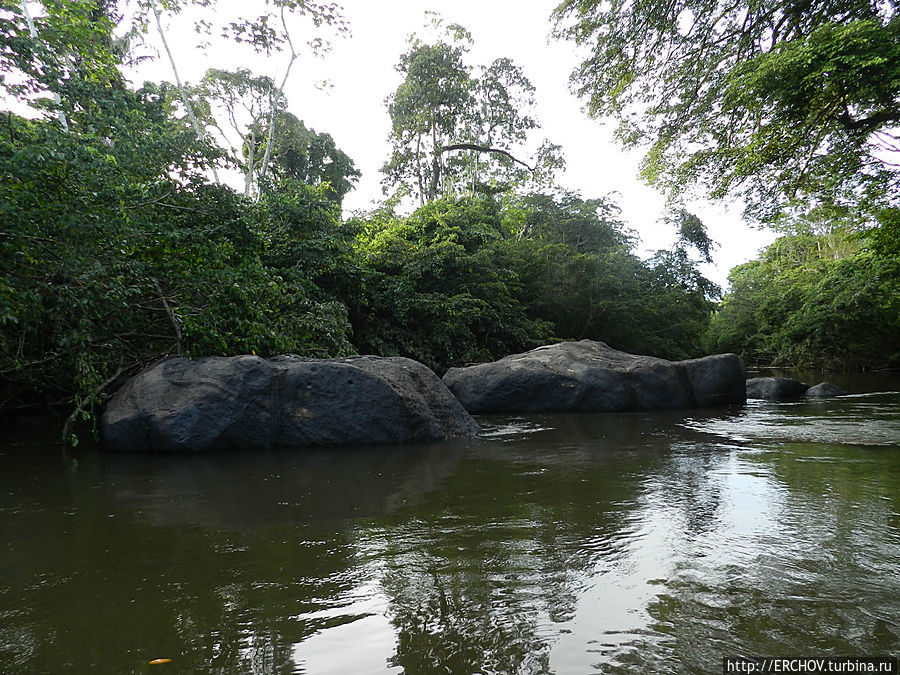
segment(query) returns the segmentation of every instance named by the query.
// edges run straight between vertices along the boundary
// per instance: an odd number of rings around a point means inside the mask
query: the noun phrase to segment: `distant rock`
[[[309,359],[286,355],[267,360],[254,356],[177,358],[162,361],[129,380],[110,401],[102,418],[102,436],[105,447],[115,451],[186,452],[226,449],[264,449],[276,447],[355,445],[424,442],[478,434],[478,426],[435,374],[424,365],[409,359],[366,356],[337,359]]]
[[[811,387],[805,392],[805,396],[813,398],[826,398],[844,396],[848,394],[846,390],[835,384],[825,381]]]
[[[779,377],[758,377],[746,380],[746,395],[748,399],[763,399],[771,401],[796,400],[803,397],[809,386],[795,379]]]
[[[742,361],[733,353],[675,362],[647,356],[632,355],[613,349],[601,342],[583,340],[545,346],[520,354],[508,356],[495,362],[450,369],[442,379],[467,410],[473,413],[499,413],[613,411],[695,407],[742,403],[745,399],[745,373]]]

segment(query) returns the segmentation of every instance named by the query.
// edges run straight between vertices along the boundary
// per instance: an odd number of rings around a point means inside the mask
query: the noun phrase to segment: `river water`
[[[821,402],[767,403],[704,411],[479,418],[486,432],[483,439],[423,446],[173,457],[111,456],[82,448],[75,464],[47,439],[48,425],[20,426],[0,443],[0,672],[7,673],[536,673],[718,673],[724,656],[881,655],[900,653],[900,393],[869,393]]]

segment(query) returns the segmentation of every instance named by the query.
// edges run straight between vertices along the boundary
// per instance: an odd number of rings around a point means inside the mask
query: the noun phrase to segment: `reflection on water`
[[[895,392],[862,394],[832,399],[778,403],[759,400],[749,400],[743,415],[714,418],[703,417],[696,420],[689,420],[687,426],[700,431],[705,431],[737,440],[781,440],[793,442],[833,443],[878,446],[896,446],[900,440],[900,420],[892,403],[899,395]]]
[[[883,654],[900,651],[900,395],[885,394],[789,404],[755,402],[745,407],[707,411],[483,418],[484,439],[433,446],[188,457],[126,457],[84,453],[76,471],[30,430],[0,448],[0,673],[88,672],[417,673],[718,673],[723,655]],[[147,666],[153,658],[172,658],[167,666]]]

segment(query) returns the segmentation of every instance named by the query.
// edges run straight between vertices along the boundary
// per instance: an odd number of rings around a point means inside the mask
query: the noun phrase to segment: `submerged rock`
[[[430,369],[411,359],[367,356],[336,359],[309,359],[287,355],[266,360],[255,356],[175,358],[158,363],[129,380],[110,401],[102,418],[102,439],[108,449],[123,451],[200,451],[212,449],[264,449],[276,447],[382,444],[425,442],[478,434],[477,424]]]
[[[763,399],[771,401],[793,400],[801,398],[808,390],[809,386],[795,379],[779,377],[758,377],[746,380],[746,394],[748,399]]]
[[[848,395],[847,391],[839,386],[829,382],[825,381],[811,387],[805,392],[806,397],[819,398],[827,398]]]
[[[563,412],[612,411],[697,407],[745,402],[745,373],[742,361],[733,353],[675,362],[648,356],[633,355],[613,349],[601,342],[583,340],[545,346],[520,354],[508,356],[495,362],[450,369],[442,379],[467,410],[473,413]]]

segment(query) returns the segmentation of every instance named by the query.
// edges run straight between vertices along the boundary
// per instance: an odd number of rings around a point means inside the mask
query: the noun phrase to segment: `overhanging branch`
[[[498,148],[470,143],[458,143],[445,146],[440,149],[440,153],[461,150],[469,150],[482,153],[492,153],[502,155],[523,166],[533,174],[537,171],[537,167],[532,167],[505,150]]]

